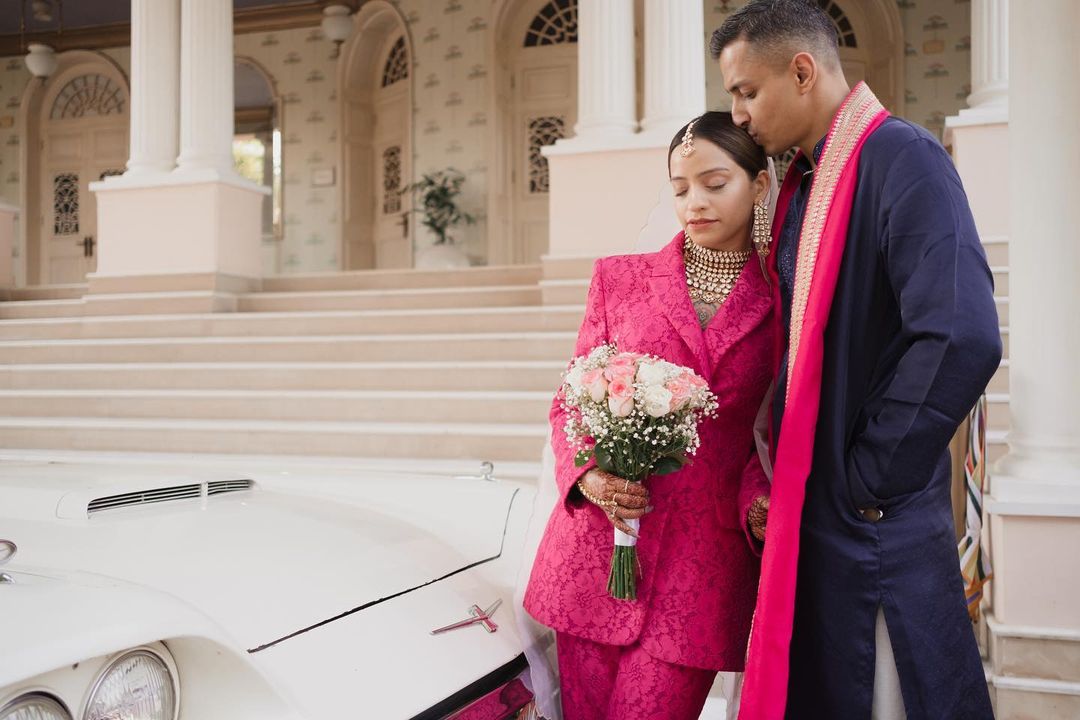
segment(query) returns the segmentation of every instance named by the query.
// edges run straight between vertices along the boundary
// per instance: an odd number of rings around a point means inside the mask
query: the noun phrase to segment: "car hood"
[[[250,475],[169,472],[156,468],[10,464],[0,467],[0,534],[19,544],[18,563],[41,568],[82,571],[150,587],[176,597],[212,618],[241,647],[252,651],[274,645],[500,557],[508,518],[516,489],[499,483],[434,476],[323,473],[309,476],[273,472]],[[198,497],[111,509],[87,515],[85,510],[94,499],[153,492],[194,483],[204,486]],[[253,480],[252,489],[206,496],[206,482]]]

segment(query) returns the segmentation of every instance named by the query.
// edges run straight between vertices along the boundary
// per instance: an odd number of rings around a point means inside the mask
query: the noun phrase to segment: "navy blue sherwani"
[[[891,117],[867,139],[858,164],[858,180],[844,254],[825,337],[820,413],[802,521],[787,717],[799,720],[870,720],[875,662],[875,621],[879,606],[884,610],[909,720],[981,720],[993,717],[981,661],[965,604],[951,508],[949,441],[997,369],[1002,351],[991,276],[959,177],[943,147],[921,127]],[[784,256],[792,252],[805,204],[794,198],[778,246],[779,269],[785,274]],[[773,422],[782,422],[782,403],[776,404]],[[807,192],[813,176],[807,176],[801,192]],[[781,292],[786,306],[791,293]]]

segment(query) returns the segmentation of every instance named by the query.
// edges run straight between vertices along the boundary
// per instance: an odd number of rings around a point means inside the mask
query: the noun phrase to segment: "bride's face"
[[[750,234],[753,217],[753,205],[756,199],[764,198],[767,189],[768,175],[764,170],[752,180],[727,152],[703,137],[697,136],[694,140],[694,152],[683,158],[680,145],[670,154],[669,163],[676,214],[680,223],[692,240],[701,245],[715,249],[740,250],[750,247]]]

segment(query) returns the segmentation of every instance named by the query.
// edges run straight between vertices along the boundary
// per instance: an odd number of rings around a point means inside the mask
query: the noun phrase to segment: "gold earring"
[[[768,214],[767,209],[763,202],[754,202],[753,215],[752,242],[760,257],[763,259],[767,257],[770,251],[770,246],[772,239],[768,221]]]

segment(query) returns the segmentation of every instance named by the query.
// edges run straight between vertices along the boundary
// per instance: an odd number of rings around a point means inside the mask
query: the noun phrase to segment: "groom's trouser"
[[[883,611],[879,606],[877,614],[875,637],[876,652],[872,712],[872,720],[905,720],[906,716],[895,659]]]
[[[559,632],[556,639],[564,720],[688,720],[699,717],[717,672],[668,663],[652,657],[638,645],[620,646],[597,643]]]

